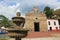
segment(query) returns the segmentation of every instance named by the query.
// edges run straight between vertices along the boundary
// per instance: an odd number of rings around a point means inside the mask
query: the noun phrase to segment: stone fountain
[[[17,12],[17,16],[12,18],[13,23],[16,24],[16,27],[7,29],[8,33],[7,35],[10,37],[15,38],[17,40],[21,40],[21,38],[23,38],[27,36],[28,29],[27,31],[27,29],[23,29],[25,23],[25,19],[23,17],[19,17],[21,16],[20,12]]]

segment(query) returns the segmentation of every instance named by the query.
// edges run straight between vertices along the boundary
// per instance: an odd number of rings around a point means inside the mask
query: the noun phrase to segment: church
[[[38,8],[36,7],[34,7],[32,11],[33,12],[27,12],[25,16],[25,23],[24,28],[25,26],[28,30],[36,32],[37,30],[37,32],[44,31],[48,31],[47,24],[47,18],[45,14],[40,12]]]
[[[30,31],[37,32],[41,32],[48,31],[51,30],[49,31],[54,30],[59,30],[59,23],[57,19],[47,19],[46,14],[45,13],[41,13],[38,8],[39,7],[34,7],[32,11],[33,12],[27,12],[25,16],[25,23],[24,28],[25,26],[27,30],[28,29]],[[49,25],[50,24],[52,25]],[[54,25],[55,24],[57,25]]]
[[[39,8],[37,7],[33,7],[32,11],[31,12],[27,12],[25,15],[25,17],[20,17],[23,18],[22,21],[23,21],[22,24],[18,24],[21,26],[23,26],[23,28],[27,29],[32,32],[43,32],[56,30],[60,30],[59,23],[58,19],[49,19],[47,18],[45,13],[44,12],[40,12]],[[21,14],[22,13],[18,12],[16,13],[17,17],[19,17],[21,16]],[[14,27],[18,25],[13,24]],[[20,16],[19,16],[19,15],[20,15]]]

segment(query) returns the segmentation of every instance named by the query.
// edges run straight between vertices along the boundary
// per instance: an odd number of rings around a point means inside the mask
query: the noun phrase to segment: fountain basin
[[[21,29],[8,29],[7,32],[8,30],[8,34],[6,34],[10,37],[14,38],[18,37],[23,38],[27,36],[27,34],[28,30],[24,29],[20,30]]]

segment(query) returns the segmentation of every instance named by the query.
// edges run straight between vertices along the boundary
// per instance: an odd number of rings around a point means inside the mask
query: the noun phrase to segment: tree
[[[10,25],[8,18],[4,17],[6,16],[0,15],[0,27],[4,26],[5,27],[9,27]]]
[[[51,8],[47,6],[44,8],[45,15],[46,13],[47,18],[52,18],[53,14],[53,9],[49,9]]]

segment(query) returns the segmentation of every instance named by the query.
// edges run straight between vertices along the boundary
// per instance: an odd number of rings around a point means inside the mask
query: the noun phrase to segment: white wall
[[[47,19],[47,23],[48,29],[49,31],[51,26],[52,28],[52,30],[56,30],[56,28],[57,26],[59,30],[59,25],[58,20],[51,19]],[[56,22],[56,25],[54,25],[54,22]],[[50,21],[50,26],[48,22]]]

